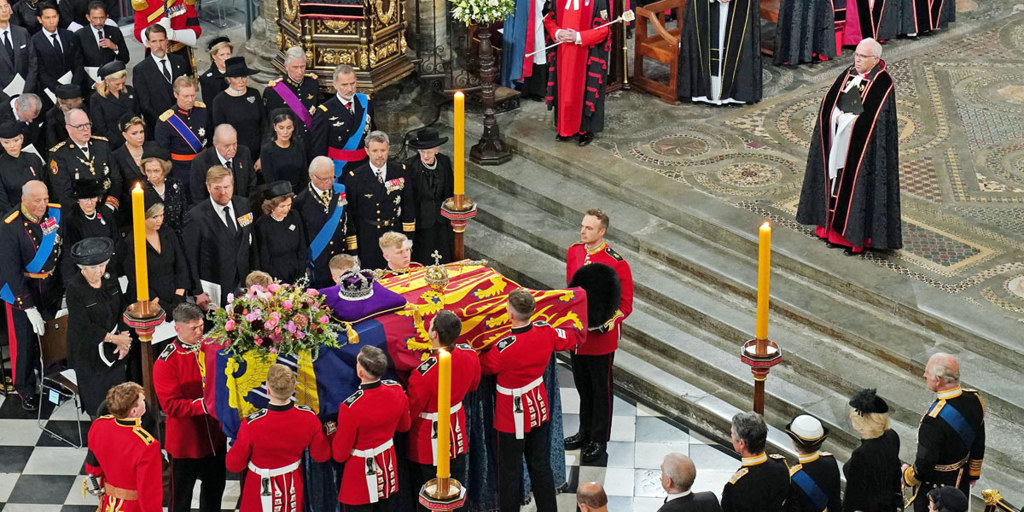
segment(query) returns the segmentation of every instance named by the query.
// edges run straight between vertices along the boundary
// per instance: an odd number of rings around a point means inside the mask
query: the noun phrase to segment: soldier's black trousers
[[[539,427],[535,427],[525,434],[523,439],[516,439],[514,433],[497,432],[497,451],[500,506],[501,512],[519,512],[521,503],[520,494],[522,475],[522,467],[524,455],[538,512],[558,512],[550,460],[549,432],[550,420]]]
[[[577,390],[580,396],[580,432],[587,441],[598,442],[605,442],[609,440],[612,417],[613,403],[613,374],[612,369],[614,356],[613,352],[605,355],[583,355],[571,354],[571,360],[575,384]]]
[[[172,470],[171,491],[172,495],[169,512],[190,512],[194,487],[197,479],[202,481],[199,505],[199,512],[221,512],[221,502],[225,487],[226,474],[225,463],[225,453],[199,458],[172,458],[171,464]]]

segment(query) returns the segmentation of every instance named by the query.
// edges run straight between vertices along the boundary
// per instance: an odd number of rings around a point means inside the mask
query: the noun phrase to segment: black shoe
[[[556,140],[560,142],[567,142],[573,139],[573,136],[566,136],[556,135]]]
[[[606,443],[600,442],[591,442],[582,450],[582,463],[585,465],[604,465],[607,461],[607,447]]]
[[[27,396],[23,396],[21,397],[23,409],[27,411],[36,411],[38,408],[38,397],[34,395],[29,395]]]
[[[589,131],[583,133],[579,135],[579,139],[577,143],[581,147],[589,145],[594,139],[594,133]]]
[[[588,444],[587,440],[581,433],[577,433],[577,434],[564,438],[565,450],[575,450],[579,449]]]

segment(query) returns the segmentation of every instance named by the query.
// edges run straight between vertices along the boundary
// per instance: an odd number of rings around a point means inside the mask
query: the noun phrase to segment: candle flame
[[[455,97],[460,97],[458,98],[464,97],[464,95],[463,91],[459,90],[454,93]]]
[[[142,185],[141,181],[137,181],[133,189],[133,191],[136,190],[142,190]]]
[[[761,226],[762,230],[764,228],[769,228],[770,230],[771,226],[770,221],[766,220],[765,220]]]

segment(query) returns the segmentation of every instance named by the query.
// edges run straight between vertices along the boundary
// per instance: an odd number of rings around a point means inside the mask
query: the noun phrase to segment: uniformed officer
[[[798,455],[799,463],[790,468],[791,487],[786,502],[786,510],[790,512],[842,512],[840,495],[840,475],[837,461],[831,453],[820,451],[820,447],[829,434],[828,429],[823,426],[819,420],[809,415],[798,415],[786,426],[785,431],[790,437]]]
[[[195,304],[183,303],[174,308],[173,317],[177,337],[169,343],[153,366],[153,385],[162,410],[166,413],[165,447],[171,459],[171,489],[170,512],[190,512],[194,486],[198,478],[202,482],[199,509],[203,512],[220,511],[225,482],[225,464],[226,440],[219,423],[208,411],[203,400],[203,382],[206,377],[206,365],[200,364],[203,355],[200,349],[203,333],[203,312]]]
[[[326,155],[340,164],[336,167],[336,175],[340,175],[342,170],[348,171],[367,160],[365,141],[366,134],[374,129],[372,116],[373,108],[369,95],[356,92],[358,82],[353,68],[345,63],[336,67],[333,74],[333,85],[337,93],[318,106],[312,121],[312,155]]]
[[[168,53],[181,56],[186,63],[186,75],[195,76],[196,66],[193,49],[197,44],[202,31],[196,7],[196,2],[192,0],[133,0],[131,4],[135,11],[134,20],[134,35],[139,42],[146,42],[143,38],[145,29],[154,24],[161,25],[166,31],[166,37],[170,42]]]
[[[45,180],[45,166],[39,156],[34,153],[23,152],[24,134],[25,124],[15,121],[5,121],[0,126],[0,143],[5,151],[0,156],[0,212],[7,212],[20,202],[23,184],[31,180]]]
[[[599,263],[611,267],[618,276],[621,289],[617,311],[599,327],[588,330],[586,342],[581,344],[571,356],[575,384],[580,396],[580,428],[578,433],[565,439],[566,450],[582,449],[581,454],[584,463],[599,463],[606,459],[606,448],[610,435],[612,415],[613,361],[621,331],[621,323],[631,313],[633,305],[633,281],[629,265],[604,239],[609,223],[609,216],[600,209],[589,209],[582,219],[580,232],[581,242],[571,245],[567,252],[566,271],[566,282],[572,284],[579,268],[592,263]],[[569,286],[578,286],[583,283],[576,283]]]
[[[530,323],[536,305],[533,296],[521,287],[508,294],[507,309],[511,324],[510,333],[479,356],[483,374],[496,374],[497,396],[495,400],[494,427],[497,432],[497,447],[500,512],[516,512],[520,510],[520,489],[524,454],[538,512],[553,512],[557,510],[553,477],[550,464],[550,410],[543,376],[553,352],[574,349],[577,341],[569,332],[551,326],[544,322]]]
[[[310,258],[312,271],[311,286],[317,288],[325,288],[335,284],[329,267],[332,258],[346,251],[346,226],[348,222],[348,204],[345,186],[335,182],[334,163],[326,156],[317,156],[309,165],[309,185],[297,195],[294,201],[294,207],[298,212],[304,226],[306,239],[310,244]]]
[[[389,139],[387,134],[381,131],[375,131],[366,136],[370,158],[366,163],[345,171],[341,182],[345,184],[349,207],[348,248],[356,251],[365,269],[386,269],[387,265],[379,248],[379,239],[385,232],[400,230],[412,239],[415,231],[415,221],[414,188],[411,175],[400,163],[388,161],[389,151]]]
[[[282,77],[269,82],[263,94],[267,112],[273,112],[279,108],[287,108],[298,121],[295,125],[295,135],[300,137],[307,150],[307,154],[311,154],[312,144],[310,133],[313,127],[313,117],[319,103],[319,93],[318,78],[316,74],[306,72],[307,63],[305,53],[302,47],[296,46],[288,49],[284,55],[284,66],[286,73]]]
[[[14,210],[7,213],[0,228],[0,296],[5,303],[7,317],[14,328],[8,332],[10,355],[14,386],[21,397],[25,410],[37,410],[38,404],[34,367],[39,360],[37,335],[44,335],[46,321],[53,319],[60,305],[63,289],[58,265],[64,236],[60,205],[49,201],[49,194],[45,183],[33,179],[23,185],[20,205]]]
[[[161,147],[168,149],[171,153],[172,167],[171,176],[189,188],[191,181],[191,162],[208,144],[208,138],[211,134],[209,117],[205,103],[196,100],[196,92],[197,88],[195,80],[187,76],[175,78],[173,86],[176,105],[161,114],[155,129],[155,142]]]
[[[956,487],[966,495],[970,495],[971,484],[979,478],[985,449],[984,402],[977,390],[961,388],[958,360],[948,353],[936,353],[928,359],[924,375],[928,389],[937,394],[936,400],[922,419],[919,427],[917,454],[913,465],[903,464],[903,479],[907,486],[919,486],[913,500],[915,512],[929,511],[927,495],[932,488],[943,486]]]
[[[46,147],[52,147],[68,138],[68,131],[65,126],[65,116],[71,109],[82,108],[83,100],[81,89],[77,84],[63,84],[56,87],[55,95],[57,99],[55,104],[46,112],[44,127],[45,133],[44,138]]]
[[[285,512],[300,512],[304,510],[303,471],[301,465],[303,453],[307,448],[313,460],[323,463],[331,459],[331,446],[315,413],[307,406],[293,405],[292,398],[296,385],[296,374],[284,364],[273,364],[269,370],[266,381],[269,398],[269,406],[252,413],[240,427],[237,438],[226,455],[226,466],[229,471],[241,473],[247,469],[240,508],[241,512],[253,512],[277,510]],[[328,424],[331,430],[335,424]]]
[[[391,380],[380,380],[387,369],[387,357],[381,349],[366,344],[360,351],[356,363],[356,372],[361,382],[357,391],[346,399],[339,408],[337,430],[332,439],[333,458],[344,466],[338,498],[347,511],[389,511],[390,497],[397,493],[399,479],[393,437],[395,432],[407,432],[410,427],[408,400],[400,384]]]
[[[76,200],[73,192],[75,183],[82,180],[94,180],[101,181],[105,190],[122,190],[120,174],[112,172],[110,165],[110,148],[105,138],[92,135],[92,125],[87,114],[82,109],[73,109],[67,113],[65,124],[69,134],[69,138],[49,150],[51,180],[56,198],[67,210]],[[119,205],[118,197],[107,195],[104,202],[116,211]]]
[[[767,427],[762,417],[755,412],[737,413],[732,419],[731,435],[733,448],[742,458],[742,467],[736,471],[725,485],[722,494],[721,506],[722,512],[781,512],[790,489],[790,479],[788,465],[783,457],[775,454],[769,456],[764,452],[767,436]]]
[[[442,348],[451,353],[450,444],[451,474],[461,480],[465,474],[466,462],[470,439],[463,400],[465,395],[478,387],[481,373],[479,357],[469,344],[455,344],[463,326],[460,320],[452,311],[442,310],[431,320],[428,332],[434,351],[431,356],[410,373],[408,385],[411,424],[408,457],[412,463],[412,483],[416,492],[436,474],[437,455],[438,385],[437,351]]]
[[[161,446],[158,440],[141,425],[141,418],[146,412],[145,394],[142,386],[133,382],[126,382],[110,388],[106,395],[106,406],[110,413],[94,420],[89,429],[88,442],[89,451],[86,461],[86,471],[95,485],[94,492],[100,495],[99,510],[114,510],[126,512],[160,512],[163,495]]]

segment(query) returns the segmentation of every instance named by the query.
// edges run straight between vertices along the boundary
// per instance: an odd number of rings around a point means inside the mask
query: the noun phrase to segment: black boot
[[[603,465],[607,463],[607,444],[603,442],[591,442],[582,450],[582,463],[585,465]]]
[[[575,450],[579,449],[588,444],[585,436],[581,433],[577,433],[564,439],[565,450]]]

